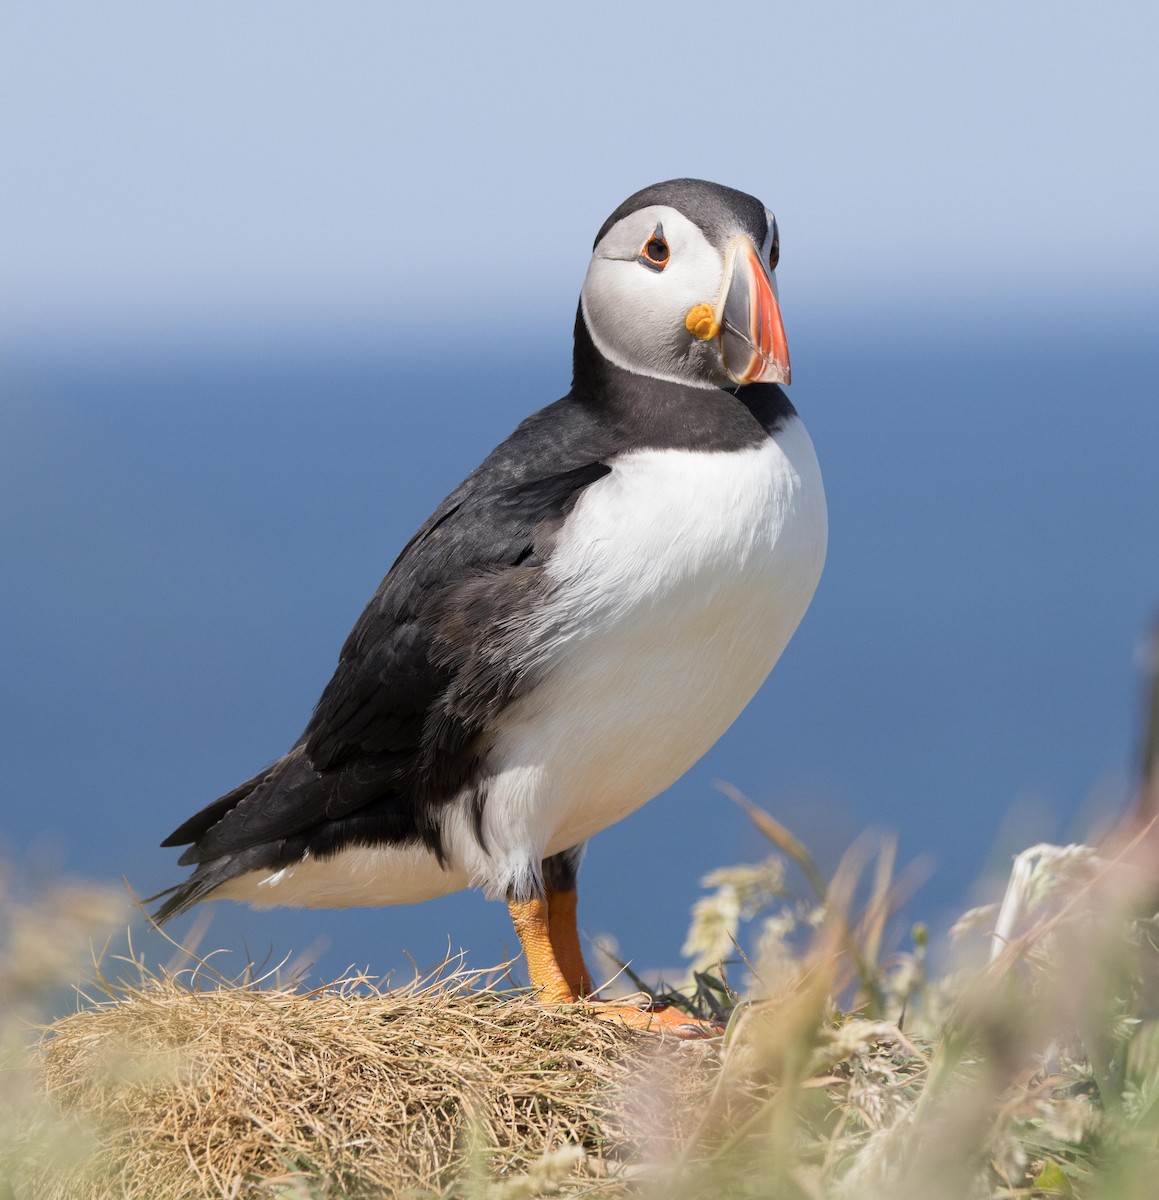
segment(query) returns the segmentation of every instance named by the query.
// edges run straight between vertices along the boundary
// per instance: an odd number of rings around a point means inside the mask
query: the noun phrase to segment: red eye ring
[[[641,264],[655,271],[662,271],[670,259],[670,250],[661,225],[658,224],[650,237],[645,243],[637,259]]]
[[[643,252],[644,256],[658,265],[664,265],[669,257],[669,248],[665,239],[652,237],[645,245]]]

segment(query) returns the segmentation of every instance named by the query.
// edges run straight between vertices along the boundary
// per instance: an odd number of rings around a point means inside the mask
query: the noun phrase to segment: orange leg
[[[567,981],[557,960],[550,934],[548,899],[544,896],[523,901],[509,900],[508,907],[513,925],[522,947],[526,962],[531,986],[537,993],[537,998],[545,1005],[569,1004],[577,1001],[577,993]]]
[[[594,993],[591,977],[583,958],[577,926],[577,893],[575,889],[556,891],[548,888],[547,893],[550,941],[558,964],[575,997],[586,997]]]
[[[655,1033],[666,1032],[685,1039],[711,1037],[721,1032],[717,1027],[696,1020],[670,1007],[657,1008],[601,1001],[590,995],[592,988],[590,976],[583,961],[576,922],[576,892],[571,890],[550,892],[547,896],[508,902],[512,922],[523,949],[532,988],[536,990],[541,1003],[548,1006],[573,1003],[585,999],[592,1014],[600,1019],[616,1021],[629,1027]]]

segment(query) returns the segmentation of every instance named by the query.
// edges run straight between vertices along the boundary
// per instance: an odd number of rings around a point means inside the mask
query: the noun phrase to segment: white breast
[[[775,438],[750,451],[722,453],[651,451],[631,453],[615,461],[612,472],[584,492],[564,527],[548,567],[558,594],[541,625],[543,683],[505,713],[487,763],[493,775],[483,814],[483,844],[477,839],[469,793],[448,805],[444,828],[445,866],[420,845],[353,847],[325,859],[309,858],[271,874],[254,872],[230,881],[215,894],[270,904],[333,906],[406,903],[443,894],[473,883],[495,895],[532,886],[542,858],[577,844],[641,806],[683,774],[734,721],[776,662],[812,599],[826,555],[827,519],[821,477],[811,442],[800,420],[792,418]]]
[[[490,759],[496,771],[483,818],[488,855],[477,853],[466,827],[451,828],[452,854],[489,893],[526,885],[526,864],[580,842],[633,811],[672,783],[706,752],[741,712],[776,662],[811,601],[826,556],[827,520],[822,481],[812,444],[802,423],[793,417],[773,439],[743,452],[641,451],[617,459],[610,474],[585,490],[564,529],[547,569],[559,588],[549,621],[546,680],[507,713]]]

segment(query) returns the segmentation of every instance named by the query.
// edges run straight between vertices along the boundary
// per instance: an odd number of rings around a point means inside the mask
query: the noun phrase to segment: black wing
[[[180,862],[209,864],[212,860],[241,855],[247,870],[300,857],[299,836],[308,831],[326,841],[424,839],[439,851],[434,810],[469,781],[479,762],[481,736],[491,715],[518,691],[523,679],[517,648],[496,638],[495,625],[533,604],[556,531],[584,489],[612,469],[590,453],[595,448],[573,419],[560,437],[559,418],[566,399],[528,420],[443,502],[403,550],[346,640],[338,666],[301,738],[289,755],[187,821],[163,845],[192,844]],[[250,863],[254,847],[269,846],[261,864]]]
[[[437,699],[445,695],[479,643],[491,636],[496,618],[519,609],[534,576],[550,552],[553,535],[582,490],[612,469],[598,461],[567,470],[494,489],[453,493],[405,548],[346,640],[336,672],[321,697],[304,735],[307,756],[319,770],[333,770],[358,757],[414,752]]]

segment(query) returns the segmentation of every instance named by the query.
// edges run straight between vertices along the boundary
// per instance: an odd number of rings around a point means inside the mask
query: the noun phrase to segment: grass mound
[[[195,991],[171,979],[154,979],[52,1025],[42,1048],[45,1091],[61,1112],[80,1121],[94,1138],[95,1155],[71,1170],[48,1164],[25,1182],[32,1195],[54,1199],[163,1197],[329,1195],[356,1197],[439,1194],[454,1181],[579,1172],[591,1181],[642,1155],[672,1155],[683,1145],[718,1072],[717,1052],[710,1044],[659,1043],[575,1012],[548,1013],[524,994],[472,989],[462,977],[431,986],[382,993],[359,979],[309,993],[235,985]],[[646,1078],[651,1099],[638,1091]]]

